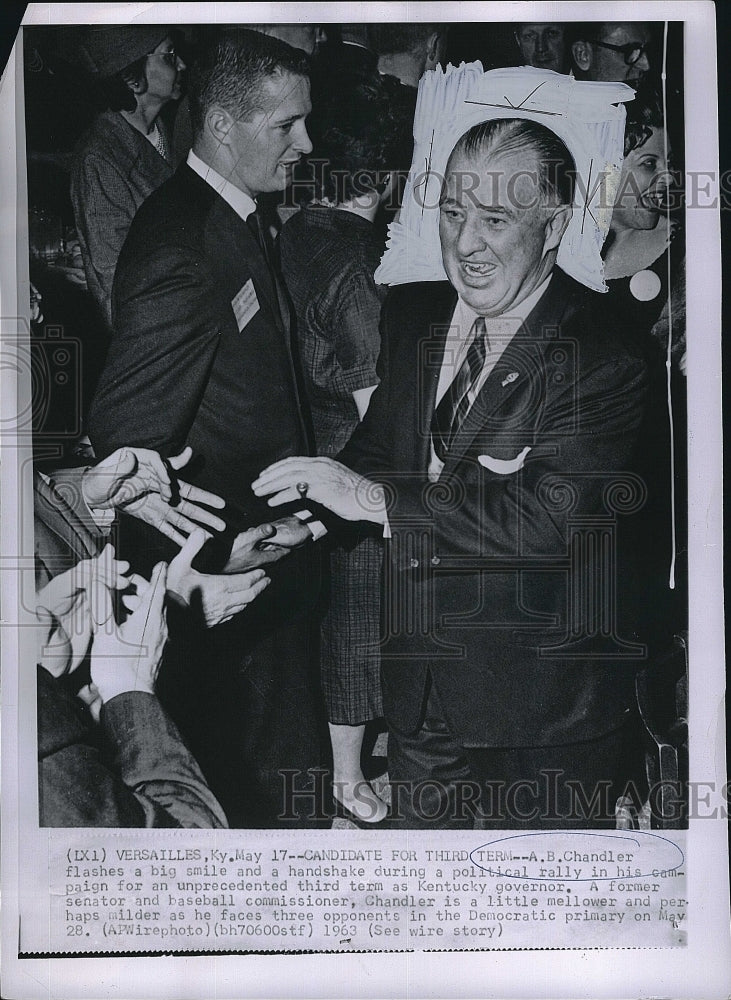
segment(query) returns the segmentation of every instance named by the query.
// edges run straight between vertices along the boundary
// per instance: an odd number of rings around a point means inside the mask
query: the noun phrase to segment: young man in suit
[[[410,284],[391,290],[382,315],[381,380],[364,421],[338,462],[327,459],[287,459],[264,471],[253,489],[274,504],[290,500],[296,484],[308,483],[308,495],[348,520],[371,520],[391,537],[384,595],[382,671],[395,821],[410,828],[491,826],[531,827],[612,825],[615,801],[633,767],[633,668],[643,648],[624,641],[613,606],[616,564],[601,560],[610,531],[612,489],[632,489],[633,480],[625,475],[638,439],[647,383],[646,364],[636,349],[603,323],[596,296],[555,267],[559,244],[573,211],[573,161],[563,142],[541,123],[505,118],[473,127],[457,144],[448,162],[440,204],[440,242],[448,283]]]
[[[307,56],[275,38],[244,30],[224,33],[204,50],[190,72],[189,85],[194,141],[186,162],[139,210],[120,256],[112,296],[113,334],[106,365],[90,414],[89,434],[96,451],[105,454],[122,442],[153,448],[166,457],[188,444],[195,452],[190,481],[225,498],[228,533],[203,552],[209,570],[236,570],[237,550],[233,534],[268,519],[269,509],[252,492],[249,484],[265,463],[309,449],[308,418],[300,402],[299,375],[292,352],[287,302],[273,262],[268,230],[257,212],[256,197],[286,188],[299,157],[312,149],[304,122],[310,108]],[[314,533],[293,514],[279,522],[277,539],[295,550],[276,567],[261,604],[214,630],[190,629],[167,673],[166,697],[234,826],[272,826],[297,820],[286,800],[286,788],[322,762],[322,726],[310,622],[319,591],[318,553],[308,542]],[[196,647],[212,667],[202,678]],[[300,801],[303,823],[313,808]]]

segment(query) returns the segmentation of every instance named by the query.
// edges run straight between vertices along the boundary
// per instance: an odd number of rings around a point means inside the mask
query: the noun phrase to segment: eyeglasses
[[[173,49],[166,52],[153,52],[148,54],[151,56],[156,56],[161,58],[171,66],[175,66],[177,61],[177,52]]]
[[[631,66],[637,63],[645,52],[648,47],[647,43],[639,43],[633,42],[620,45],[597,41],[593,41],[591,44],[611,50],[622,54],[626,65]]]

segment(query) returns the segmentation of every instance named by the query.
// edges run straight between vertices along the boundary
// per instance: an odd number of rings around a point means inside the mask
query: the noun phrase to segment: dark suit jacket
[[[140,692],[124,692],[103,705],[99,727],[92,723],[87,709],[64,685],[41,666],[37,667],[39,791],[40,825],[54,827],[161,827],[220,828],[228,826],[222,809],[206,784],[198,766],[181,739],[177,729],[154,695]]]
[[[137,213],[119,259],[113,289],[113,334],[107,360],[88,418],[89,436],[100,458],[123,444],[151,448],[166,456],[178,453],[185,445],[191,445],[196,459],[185,471],[184,478],[226,498],[226,518],[234,531],[271,519],[272,509],[252,494],[250,484],[264,467],[286,456],[307,453],[309,445],[301,408],[289,332],[279,315],[276,291],[259,245],[251,231],[224,199],[184,163],[170,180],[149,197]],[[307,546],[272,568],[273,584],[247,612],[247,620],[271,621],[299,610],[313,598],[311,552]],[[240,330],[232,301],[250,282],[259,304]],[[218,569],[215,559],[205,565],[210,572]],[[156,557],[173,554],[161,548]]]
[[[289,339],[278,317],[276,295],[261,250],[247,225],[208,184],[184,163],[169,181],[145,201],[135,218],[118,262],[113,291],[113,337],[104,371],[90,413],[88,432],[100,457],[125,444],[151,448],[165,455],[176,454],[188,443],[202,460],[195,482],[222,495],[239,512],[249,515],[261,507],[248,485],[268,463],[307,450]],[[247,282],[252,281],[260,307],[241,331],[231,303]]]
[[[552,745],[586,739],[608,732],[622,722],[631,702],[631,664],[643,650],[619,635],[620,621],[603,636],[602,607],[613,617],[612,580],[597,569],[598,559],[616,545],[605,532],[617,515],[612,506],[631,508],[636,481],[627,473],[641,423],[647,376],[644,357],[601,321],[601,300],[556,269],[549,287],[491,373],[462,426],[437,484],[428,481],[430,426],[448,324],[457,298],[447,283],[423,283],[392,289],[382,316],[381,381],[365,419],[341,458],[386,485],[393,538],[385,582],[383,672],[385,713],[391,725],[412,732],[418,724],[429,668],[450,725],[466,745],[504,747]],[[571,635],[570,602],[583,624]],[[585,583],[594,597],[594,605],[578,595]],[[513,460],[529,446],[522,469]]]

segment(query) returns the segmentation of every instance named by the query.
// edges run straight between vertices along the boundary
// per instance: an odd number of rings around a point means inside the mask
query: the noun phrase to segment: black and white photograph
[[[83,956],[250,955],[252,963],[290,954],[339,961],[353,951],[400,963],[387,995],[403,995],[417,954],[503,952],[494,991],[529,982],[512,976],[516,948],[550,964],[564,948],[588,949],[599,969],[616,948],[655,949],[652,964],[687,991],[687,954],[716,942],[729,958],[723,731],[723,662],[720,503],[720,400],[713,358],[720,348],[718,176],[714,91],[700,108],[703,46],[714,45],[712,4],[278,4],[227,4],[74,4],[68,17],[30,3],[3,80],[3,135],[15,132],[2,164],[16,225],[3,239],[2,307],[4,507],[17,515],[3,542],[4,622],[3,733],[12,808],[4,852],[17,924],[6,916],[3,945],[26,961],[72,955],[89,997],[96,981]],[[249,991],[233,979],[220,995],[335,995],[287,978],[276,992]],[[599,996],[651,986],[634,967],[605,975]],[[571,969],[542,995],[582,996],[580,970]],[[26,984],[17,996],[75,995],[68,964],[48,994]],[[360,983],[352,970],[338,995],[378,995],[381,980]],[[203,966],[178,987],[190,997],[208,989]],[[694,995],[724,996],[720,967]],[[718,879],[719,898],[707,900],[706,878]],[[463,978],[447,995],[474,995]],[[127,995],[152,995],[130,979]]]

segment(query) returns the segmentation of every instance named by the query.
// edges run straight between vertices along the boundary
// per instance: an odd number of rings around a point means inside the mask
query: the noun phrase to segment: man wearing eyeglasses
[[[640,22],[598,22],[581,25],[576,39],[571,46],[574,72],[577,78],[597,81],[626,83],[636,89],[651,67],[648,51],[651,41],[650,26]]]

